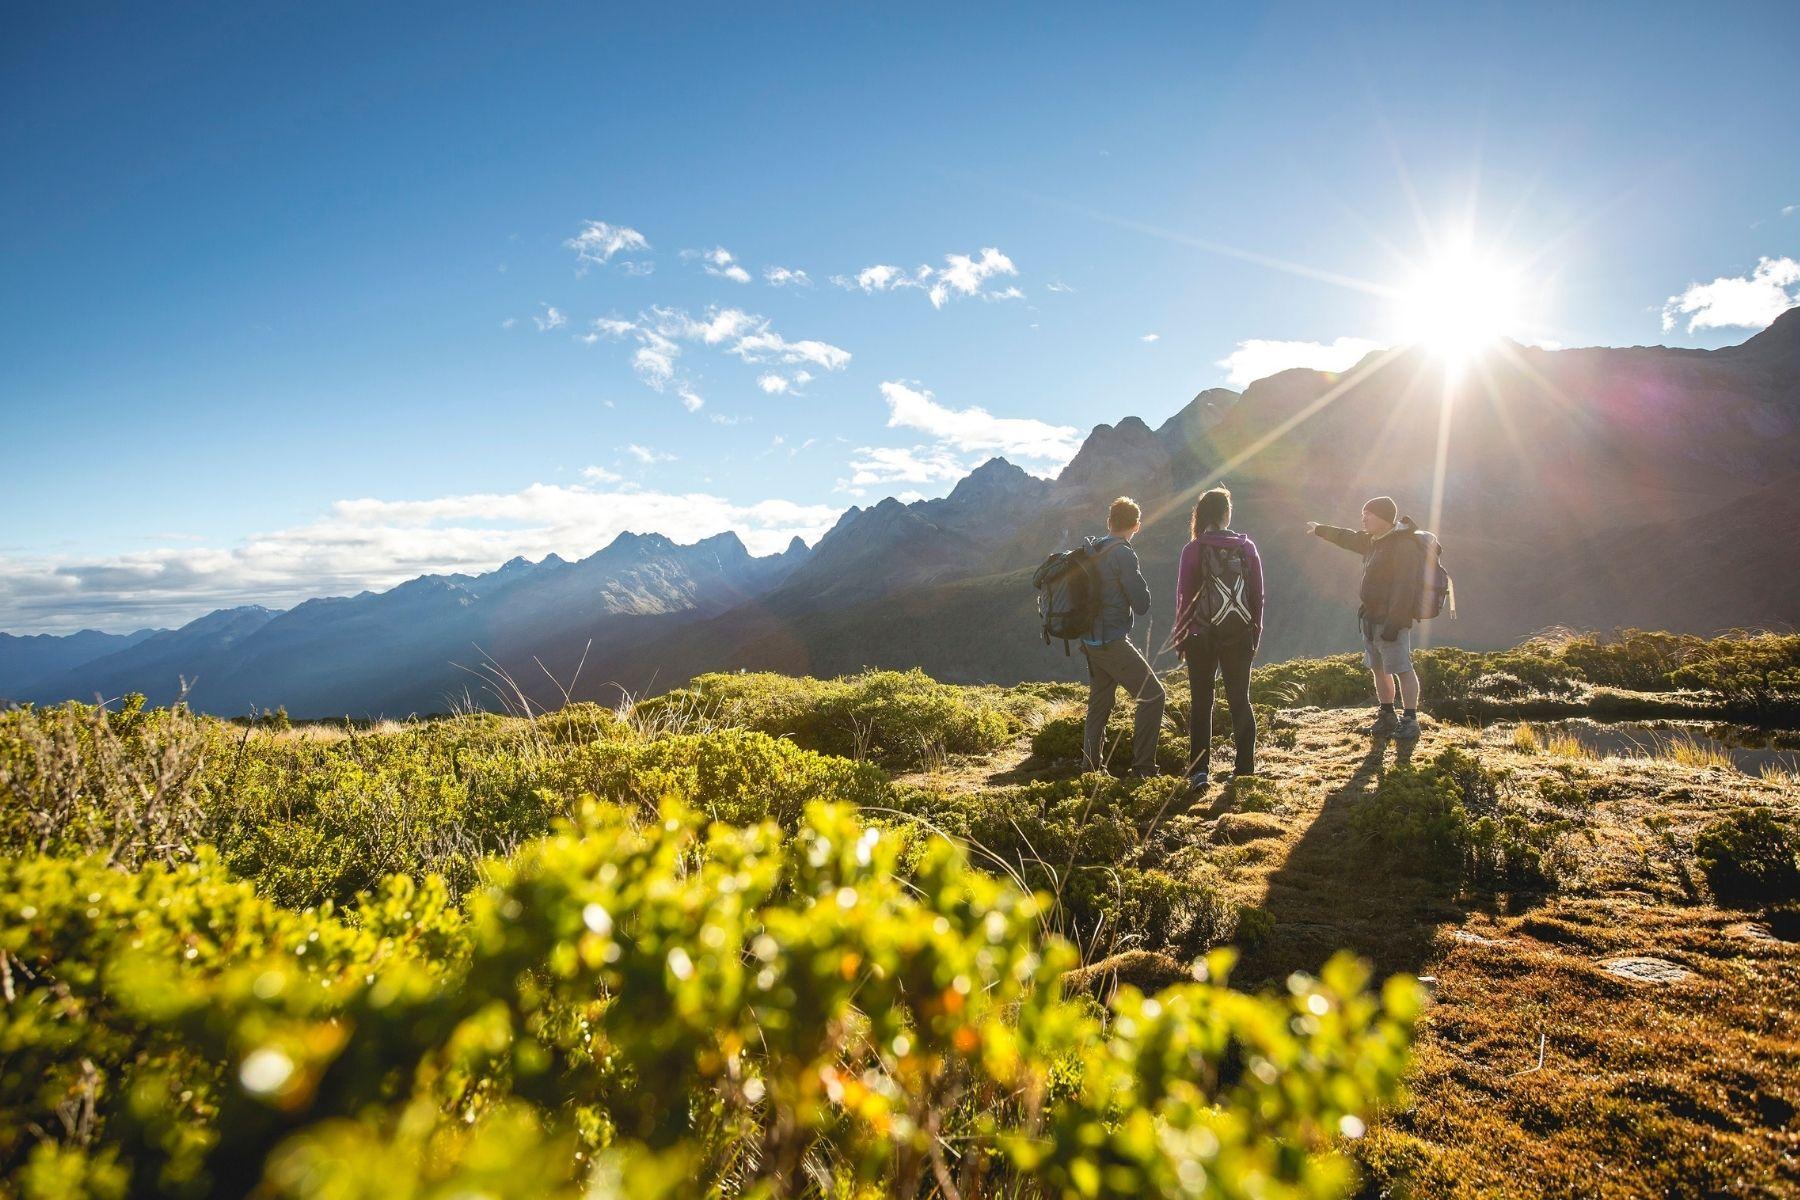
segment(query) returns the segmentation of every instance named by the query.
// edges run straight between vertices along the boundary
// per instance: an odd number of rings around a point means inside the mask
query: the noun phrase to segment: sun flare
[[[1501,338],[1510,335],[1520,321],[1520,289],[1515,275],[1497,262],[1464,250],[1445,254],[1423,268],[1400,294],[1400,330],[1402,342],[1422,346],[1454,366],[1478,357]]]

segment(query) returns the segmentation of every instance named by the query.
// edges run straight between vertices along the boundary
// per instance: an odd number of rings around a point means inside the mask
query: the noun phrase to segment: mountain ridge
[[[1800,513],[1800,308],[1738,346],[1698,352],[1658,347],[1496,350],[1477,380],[1451,376],[1419,349],[1377,352],[1342,374],[1294,368],[1233,390],[1205,389],[1154,428],[1135,414],[1096,424],[1055,479],[1037,478],[1000,456],[981,463],[940,498],[849,507],[818,541],[757,558],[729,530],[682,547],[660,533],[626,531],[585,560],[516,558],[482,575],[421,576],[385,591],[308,601],[280,615],[253,608],[220,611],[33,683],[25,698],[89,697],[128,687],[160,697],[143,673],[174,670],[182,645],[207,667],[190,700],[217,711],[280,702],[296,713],[431,711],[484,664],[537,680],[525,689],[537,703],[553,702],[579,661],[598,668],[575,692],[595,696],[673,686],[697,671],[748,666],[835,674],[869,665],[920,665],[949,680],[1001,682],[1080,674],[1080,660],[1046,656],[1035,639],[1026,575],[1042,556],[1099,527],[1107,499],[1128,492],[1146,506],[1145,532],[1136,543],[1154,592],[1165,602],[1192,498],[1222,476],[1235,490],[1240,521],[1261,544],[1271,584],[1266,655],[1348,649],[1356,562],[1297,532],[1307,518],[1348,522],[1364,496],[1386,491],[1440,530],[1468,615],[1431,633],[1475,646],[1503,644],[1551,623],[1637,623],[1704,632],[1736,624],[1781,623],[1800,611],[1800,580],[1793,569],[1747,574],[1743,561],[1789,561],[1785,535]],[[1435,478],[1440,429],[1447,421],[1443,480]]]

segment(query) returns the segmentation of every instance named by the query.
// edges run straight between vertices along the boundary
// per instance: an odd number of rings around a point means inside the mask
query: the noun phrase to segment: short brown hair
[[[1112,501],[1108,513],[1108,531],[1120,531],[1132,528],[1141,522],[1141,508],[1132,498],[1121,496]]]
[[[1374,514],[1389,524],[1395,524],[1398,519],[1398,509],[1397,504],[1393,498],[1384,495],[1374,497],[1367,501],[1363,507],[1364,511]]]

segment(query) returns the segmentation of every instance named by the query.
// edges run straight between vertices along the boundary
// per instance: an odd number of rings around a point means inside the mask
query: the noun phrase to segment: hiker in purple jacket
[[[1253,775],[1256,728],[1249,692],[1251,666],[1263,630],[1264,580],[1259,554],[1250,537],[1229,529],[1232,513],[1230,492],[1219,486],[1201,495],[1192,514],[1191,539],[1180,556],[1177,584],[1177,621],[1170,639],[1187,664],[1190,693],[1189,729],[1191,752],[1188,774],[1191,787],[1198,791],[1209,784],[1215,674],[1222,676],[1232,721],[1235,750],[1234,775]]]

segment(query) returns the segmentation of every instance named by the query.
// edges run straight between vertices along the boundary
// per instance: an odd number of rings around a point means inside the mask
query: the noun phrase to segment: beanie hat
[[[1389,524],[1395,524],[1398,518],[1398,508],[1396,502],[1390,497],[1384,495],[1375,497],[1367,501],[1363,507],[1364,511],[1375,515]]]

